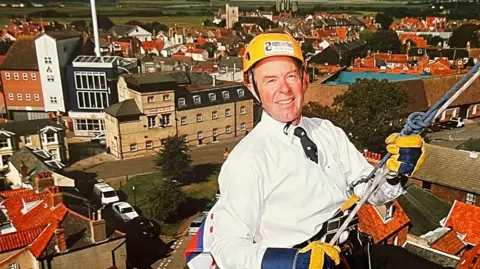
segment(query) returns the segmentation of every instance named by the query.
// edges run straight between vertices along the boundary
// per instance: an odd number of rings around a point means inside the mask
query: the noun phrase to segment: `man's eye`
[[[297,75],[295,74],[291,74],[286,77],[291,80],[298,78],[297,77]]]
[[[269,79],[268,81],[267,79],[267,84],[273,84],[275,81],[275,79]]]

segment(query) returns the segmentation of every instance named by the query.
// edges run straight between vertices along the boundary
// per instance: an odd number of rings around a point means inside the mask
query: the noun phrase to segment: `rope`
[[[424,128],[428,127],[435,118],[442,114],[455,99],[471,85],[480,75],[480,62],[478,62],[469,72],[448,91],[444,95],[440,100],[436,103],[426,112],[414,112],[409,116],[405,125],[400,134],[402,136],[407,136],[411,134],[419,134],[423,132]],[[375,190],[379,184],[384,179],[381,177],[377,177],[368,189],[339,229],[329,243],[334,246],[345,229],[346,229],[353,218],[360,208]],[[375,175],[379,168],[383,167],[392,154],[388,153],[382,159],[374,168],[367,177],[364,178],[350,184],[349,185],[350,190],[353,191],[354,187],[361,183],[365,183],[371,180]]]

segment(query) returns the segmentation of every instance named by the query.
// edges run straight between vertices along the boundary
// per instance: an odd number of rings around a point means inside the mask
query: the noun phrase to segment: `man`
[[[300,46],[290,35],[269,33],[257,36],[249,43],[244,56],[244,83],[263,108],[262,121],[231,151],[220,172],[219,181],[221,197],[212,211],[214,226],[211,253],[219,268],[277,269],[292,268],[300,269],[331,268],[340,263],[339,248],[320,241],[319,236],[325,229],[327,221],[339,213],[339,209],[349,197],[348,184],[366,176],[373,168],[355,148],[343,131],[327,120],[302,117],[301,113],[304,101],[304,95],[309,83]],[[402,248],[389,245],[373,245],[365,251],[356,249],[350,268],[441,268],[436,265],[409,253]],[[401,137],[394,134],[387,139],[387,149],[394,155],[387,162],[388,170],[377,175],[382,176],[389,173],[410,175],[418,169],[424,159],[422,138],[417,135]],[[403,190],[398,178],[389,176],[369,198],[368,203],[380,205],[397,198]],[[360,197],[367,186],[360,184],[353,192]],[[342,241],[347,241],[343,235]]]

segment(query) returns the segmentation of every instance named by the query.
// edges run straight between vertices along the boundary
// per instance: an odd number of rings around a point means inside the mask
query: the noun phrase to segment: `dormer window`
[[[214,93],[209,93],[209,98],[211,102],[215,102],[216,100],[216,94]]]
[[[225,100],[229,100],[229,92],[228,91],[223,91],[222,93],[224,101]]]
[[[237,91],[239,98],[240,98],[244,97],[245,93],[244,94],[244,89],[238,89]]]
[[[377,212],[382,219],[383,222],[385,223],[392,219],[394,214],[395,209],[394,204],[393,202],[380,206],[375,206],[375,208]]]
[[[185,98],[180,98],[179,97],[178,102],[179,107],[185,107],[186,105]]]
[[[7,148],[11,147],[9,145],[9,139],[7,138],[1,138],[0,141],[0,148]]]
[[[194,97],[193,95],[194,104],[198,105],[201,104],[201,97],[199,95],[195,95]]]

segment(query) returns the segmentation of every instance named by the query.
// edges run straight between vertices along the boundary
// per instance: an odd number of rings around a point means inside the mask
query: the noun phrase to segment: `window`
[[[216,128],[215,127],[212,131],[212,135],[214,136],[218,136],[218,129]]]
[[[105,124],[104,120],[100,119],[97,120],[93,119],[76,119],[74,120],[75,128],[76,130],[93,131],[102,131],[106,130],[105,128]]]
[[[52,62],[51,57],[44,57],[45,64],[52,64]]]
[[[34,99],[35,101],[39,101],[39,94],[34,94]]]
[[[194,104],[199,105],[197,104],[201,104],[201,97],[197,95],[195,95],[194,97],[193,95]]]
[[[47,81],[50,82],[54,82],[55,81],[54,76],[50,75],[47,75]]]
[[[201,131],[197,133],[197,138],[199,139],[203,139],[204,138],[203,133],[202,131]]]
[[[476,194],[472,193],[467,193],[466,198],[466,203],[471,205],[475,205],[476,201]]]
[[[186,125],[187,123],[187,117],[181,117],[181,125]]]
[[[5,74],[5,78],[6,80],[10,80],[10,73],[6,72]]]
[[[4,138],[0,139],[0,148],[7,148],[9,147],[8,138]]]
[[[231,133],[231,126],[226,126],[226,133],[229,134]]]
[[[212,114],[212,119],[217,119],[218,115],[217,116],[217,111],[213,111]]]
[[[21,93],[17,93],[17,98],[20,102],[23,98]]]
[[[147,98],[147,102],[150,103],[154,102],[154,96],[148,96]]]
[[[18,73],[14,73],[14,78],[15,80],[19,80],[19,76]]]
[[[53,96],[51,96],[50,99],[50,103],[53,104],[57,104],[58,102],[57,97]]]
[[[240,109],[240,114],[246,114],[246,107],[244,106],[243,105]]]
[[[77,104],[79,108],[90,109],[101,109],[105,108],[109,106],[108,93],[109,92],[97,91],[77,91]]]
[[[47,133],[46,136],[46,142],[49,143],[54,143],[56,142],[56,138],[55,133]]]
[[[231,115],[231,111],[229,108],[225,110],[225,117],[230,117]]]
[[[27,101],[31,101],[31,94],[28,94],[28,92],[25,96]]]
[[[246,124],[245,123],[241,123],[240,128],[241,131],[246,131]]]
[[[28,80],[28,74],[27,73],[24,73],[22,74],[23,80]]]
[[[188,141],[188,136],[186,135],[183,136],[183,141],[187,143],[188,143],[189,139]]]
[[[163,101],[167,101],[170,100],[170,95],[166,94],[164,95],[163,96]]]
[[[170,126],[170,114],[162,114],[161,117],[161,122],[163,126]]]
[[[155,128],[156,126],[156,116],[147,116],[148,126],[148,128]]]
[[[431,190],[431,183],[426,181],[422,181],[422,188],[427,190]]]
[[[131,144],[130,147],[130,151],[133,151],[131,152],[136,151],[137,151],[137,144]]]
[[[9,96],[9,100],[14,100],[14,94],[13,93],[9,93],[8,96]]]
[[[106,74],[103,72],[76,72],[74,73],[75,79],[75,84],[77,89],[82,89],[87,90],[91,89],[100,90],[107,90],[107,85]]]
[[[33,73],[32,72],[31,77],[32,80],[36,80],[36,75],[37,74]]]
[[[238,95],[240,98],[244,97],[245,93],[244,94],[244,89],[238,89],[237,91]]]
[[[58,150],[56,149],[53,149],[49,150],[50,155],[52,156],[52,160],[59,160],[60,158],[58,154]]]
[[[214,93],[209,93],[209,98],[211,102],[215,102],[216,100],[216,94]]]
[[[202,115],[203,114],[197,114],[196,117],[197,122],[201,122],[203,120]]]
[[[228,91],[223,91],[222,93],[224,101],[225,100],[229,100],[229,92]]]
[[[31,144],[31,136],[25,136],[25,144],[27,145]]]
[[[146,141],[146,149],[152,149],[153,147],[153,142],[151,141]]]
[[[180,98],[179,97],[178,102],[179,107],[185,107],[186,106],[185,99],[186,98]]]
[[[477,106],[480,106],[478,105],[473,105],[472,110],[472,115],[478,114],[477,113]]]
[[[13,264],[9,264],[9,269],[20,269],[20,265],[17,263],[11,263]]]

